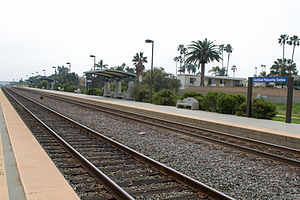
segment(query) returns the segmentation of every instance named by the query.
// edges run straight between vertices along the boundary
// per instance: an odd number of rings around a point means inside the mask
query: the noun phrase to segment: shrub
[[[174,106],[176,103],[177,97],[174,92],[170,90],[165,89],[163,90],[162,90],[158,92],[153,95],[153,103],[159,105],[167,105]]]
[[[227,94],[223,93],[223,94],[218,95],[217,102],[217,112],[227,114],[234,114],[236,109],[237,104],[237,100],[233,95],[229,94]]]
[[[191,91],[187,91],[183,93],[180,97],[181,100],[186,99],[184,98],[192,97],[196,99],[196,97],[202,97],[203,95],[199,93]]]
[[[246,101],[241,104],[239,106],[235,114],[239,116],[246,116],[246,114],[247,102]]]
[[[103,93],[104,89],[101,89],[101,90],[97,88],[88,88],[87,93],[89,95],[103,96]]]
[[[254,99],[252,105],[251,116],[255,118],[266,119],[271,119],[276,116],[277,112],[276,110],[276,106],[270,102],[269,102],[262,98],[257,98],[259,99]]]
[[[132,95],[135,99],[135,101],[144,102],[150,102],[150,89],[148,85],[142,85],[138,83],[137,83],[133,86],[132,91]]]
[[[219,96],[225,94],[222,92],[217,92],[211,91],[209,92],[208,92],[203,101],[203,106],[204,110],[216,112],[217,110],[217,98],[218,100]]]

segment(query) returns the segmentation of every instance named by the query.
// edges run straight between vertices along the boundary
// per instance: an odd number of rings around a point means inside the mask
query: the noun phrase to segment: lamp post
[[[51,67],[55,69],[54,84],[54,88],[56,85],[56,67],[55,66]]]
[[[44,77],[46,77],[46,70],[45,69],[41,70],[44,71]]]
[[[69,65],[69,73],[71,73],[71,63],[69,62],[65,63]]]
[[[147,39],[146,38],[145,43],[152,43],[152,54],[151,63],[150,78],[150,103],[152,103],[152,90],[153,74],[153,57],[154,45],[154,41],[149,39]]]
[[[94,69],[95,71],[96,60],[96,56],[95,55],[91,55],[89,56],[94,58]]]
[[[92,87],[91,86],[92,89],[92,94],[94,94],[93,86],[94,84],[94,76],[92,73],[92,85],[91,83]],[[91,55],[89,56],[94,58],[94,72],[95,70],[96,60],[96,56],[95,55]]]

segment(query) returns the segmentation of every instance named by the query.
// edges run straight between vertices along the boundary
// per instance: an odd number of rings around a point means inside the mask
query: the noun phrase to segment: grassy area
[[[300,124],[300,104],[293,104],[292,109],[292,123],[295,123]],[[286,104],[280,104],[276,103],[276,108],[278,112],[278,115],[282,115],[285,116],[286,114]],[[285,121],[285,117],[277,116],[276,117],[272,119],[278,121]],[[294,117],[296,118],[293,118]]]

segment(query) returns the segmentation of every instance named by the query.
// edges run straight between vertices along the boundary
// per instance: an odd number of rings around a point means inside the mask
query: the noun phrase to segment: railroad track
[[[232,199],[232,198],[200,182],[189,177],[166,166],[127,147],[101,134],[38,103],[28,98],[14,92],[5,90],[5,93],[16,102],[33,117],[39,122],[43,129],[46,129],[65,150],[73,156],[80,164],[84,168],[96,179],[101,182],[109,193],[117,199],[142,199],[146,198],[175,199]],[[59,154],[58,147],[48,139],[44,139],[50,151],[54,151]],[[60,157],[65,157],[70,158],[61,154]]]
[[[74,97],[67,97],[63,95],[50,94],[45,92],[38,91],[34,91],[29,89],[21,89],[33,93],[65,102],[95,110],[116,116],[136,121],[147,124],[153,126],[162,128],[193,137],[199,139],[218,144],[242,151],[253,154],[276,161],[282,162],[293,166],[300,167],[300,150],[269,143],[234,135],[227,133],[212,130],[204,128],[198,127],[163,119],[149,117],[144,115],[126,112],[109,108],[109,109],[102,106],[98,105],[94,102],[90,100],[81,99]]]

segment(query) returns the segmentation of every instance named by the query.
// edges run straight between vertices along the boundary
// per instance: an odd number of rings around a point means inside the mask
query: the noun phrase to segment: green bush
[[[270,102],[269,102],[262,98],[258,98],[260,99],[254,99],[252,104],[251,115],[251,116],[255,118],[266,119],[271,119],[276,116],[277,113],[276,106]]]
[[[97,88],[90,88],[87,90],[87,94],[90,95],[103,96],[103,93],[104,89],[102,88],[101,90]]]
[[[246,101],[241,104],[239,106],[235,114],[239,116],[246,116],[246,112],[247,102]]]
[[[245,96],[233,94],[221,93],[217,96],[217,112],[227,114],[235,114],[237,110],[238,110],[240,105],[246,100]]]
[[[186,99],[184,98],[192,97],[196,99],[196,97],[200,97],[198,96],[202,97],[203,95],[199,93],[192,91],[187,91],[183,93],[180,97],[181,100]]]
[[[219,96],[224,94],[223,92],[219,92],[211,91],[207,93],[207,94],[203,100],[203,106],[204,110],[215,112],[217,112],[217,100],[219,97]]]
[[[150,102],[150,89],[148,85],[142,85],[138,83],[134,84],[134,85],[132,89],[132,95],[135,99],[135,101],[144,102]]]
[[[165,89],[163,90],[162,90],[158,92],[153,95],[153,103],[159,105],[168,105],[172,106],[176,105],[177,96],[176,96],[174,92],[170,90]]]

